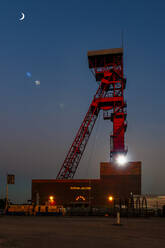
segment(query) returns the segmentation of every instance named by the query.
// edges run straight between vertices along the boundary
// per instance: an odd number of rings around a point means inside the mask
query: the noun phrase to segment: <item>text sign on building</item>
[[[15,184],[15,175],[11,174],[8,174],[7,177],[7,184]]]
[[[79,187],[75,186],[71,186],[70,189],[73,190],[91,190],[91,187],[85,187],[83,186],[81,187],[77,186]]]

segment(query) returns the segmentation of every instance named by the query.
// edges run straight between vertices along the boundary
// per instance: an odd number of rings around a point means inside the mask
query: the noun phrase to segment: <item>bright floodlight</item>
[[[113,200],[113,196],[109,196],[108,199],[111,203]]]
[[[127,162],[126,156],[125,156],[121,154],[117,156],[116,161],[118,164],[122,166],[126,164],[125,163]]]
[[[52,201],[54,200],[54,196],[49,196],[49,200]]]

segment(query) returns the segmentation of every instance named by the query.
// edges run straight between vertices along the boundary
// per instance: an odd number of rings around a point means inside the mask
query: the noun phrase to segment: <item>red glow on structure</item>
[[[122,47],[117,49],[113,49],[88,52],[89,67],[92,71],[96,79],[99,83],[98,89],[92,101],[88,111],[80,127],[67,155],[61,168],[57,176],[57,179],[66,179],[73,178],[78,166],[96,121],[100,110],[103,110],[103,116],[104,120],[109,120],[113,122],[113,132],[110,136],[110,157],[113,162],[118,154],[125,154],[128,152],[125,148],[124,135],[127,127],[126,118],[127,114],[126,109],[126,104],[124,100],[124,91],[126,83],[126,80],[123,75],[123,51]]]
[[[51,195],[50,197],[49,195],[48,203],[49,201],[49,205],[54,206],[56,203],[54,198],[55,197]]]

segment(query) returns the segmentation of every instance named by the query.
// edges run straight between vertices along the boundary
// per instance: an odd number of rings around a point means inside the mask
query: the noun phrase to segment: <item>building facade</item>
[[[108,207],[110,203],[110,199],[121,198],[119,199],[124,199],[128,198],[130,194],[141,195],[141,162],[130,162],[125,165],[121,167],[113,163],[100,163],[100,179],[81,179],[56,180],[48,179],[50,180],[43,179],[39,180],[33,179],[32,182],[32,201],[36,204],[44,205],[53,203],[59,205],[63,205],[64,207],[78,204],[89,205],[96,207]]]

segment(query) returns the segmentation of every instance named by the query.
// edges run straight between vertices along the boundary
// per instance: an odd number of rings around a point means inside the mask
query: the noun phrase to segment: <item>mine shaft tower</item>
[[[88,57],[89,67],[93,73],[97,82],[99,82],[99,86],[97,91],[89,107],[89,109],[83,121],[71,146],[68,153],[58,174],[56,179],[70,179],[74,177],[75,173],[88,141],[98,116],[100,110],[103,110],[103,116],[104,120],[111,120],[113,124],[113,132],[110,136],[110,159],[113,163],[119,154],[125,155],[128,152],[125,146],[125,142],[124,135],[127,127],[126,118],[127,114],[126,109],[126,103],[124,100],[124,91],[126,84],[126,79],[124,78],[123,67],[123,48],[115,48],[117,49],[112,49],[93,51],[88,51]]]

